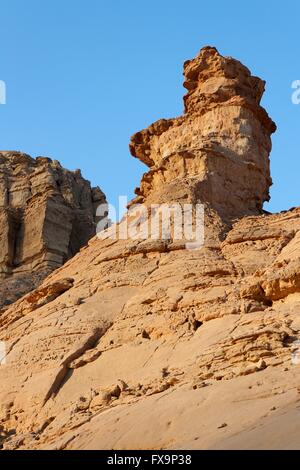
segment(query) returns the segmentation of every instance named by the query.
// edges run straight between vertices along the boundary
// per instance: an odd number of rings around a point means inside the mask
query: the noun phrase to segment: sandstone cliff
[[[91,188],[89,182],[83,179],[79,170],[73,172],[65,170],[59,163],[48,158],[39,157],[34,159],[24,153],[16,152],[0,152],[0,276],[1,280],[0,295],[0,308],[14,301],[39,284],[43,278],[80,250],[96,232],[96,209],[97,205],[105,202],[105,197],[99,188]]]
[[[131,449],[286,448],[297,447],[299,384],[299,373],[296,341],[300,339],[300,208],[274,215],[263,213],[262,207],[271,183],[269,169],[270,136],[276,127],[259,104],[265,85],[236,60],[223,57],[213,48],[204,48],[196,59],[185,64],[185,84],[187,91],[184,117],[156,123],[132,138],[131,151],[151,168],[143,178],[137,197],[146,204],[179,201],[201,202],[205,204],[205,227],[208,228],[203,249],[191,250],[173,240],[118,240],[93,238],[81,252],[48,277],[38,289],[19,300],[0,316],[0,337],[7,345],[6,363],[0,367],[0,416],[2,427],[2,444],[4,449]]]

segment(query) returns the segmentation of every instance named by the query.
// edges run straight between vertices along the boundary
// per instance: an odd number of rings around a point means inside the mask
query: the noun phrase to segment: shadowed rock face
[[[83,179],[79,170],[73,172],[63,169],[59,163],[48,158],[39,157],[34,159],[24,153],[16,152],[0,152],[0,276],[2,280],[0,292],[0,306],[10,302],[34,287],[46,274],[59,267],[68,259],[80,250],[96,232],[96,219],[95,214],[97,205],[105,202],[105,197],[99,188],[91,188],[90,183]]]
[[[131,153],[151,168],[143,177],[141,187],[136,190],[137,198],[135,202],[159,203],[172,201],[191,202],[201,202],[218,212],[222,219],[227,220],[245,215],[261,213],[264,202],[269,200],[269,189],[271,182],[269,163],[269,156],[271,149],[271,134],[276,130],[276,126],[259,103],[264,91],[265,83],[257,77],[253,77],[248,69],[235,59],[221,56],[214,47],[205,47],[196,58],[184,64],[185,87],[188,91],[184,98],[185,114],[178,118],[158,121],[132,137],[130,147]]]
[[[278,214],[261,213],[263,201],[268,198],[270,135],[276,128],[259,103],[265,85],[236,60],[221,57],[214,48],[204,48],[194,60],[185,64],[187,94],[185,98],[186,113],[181,118],[158,122],[132,137],[132,153],[151,167],[143,179],[138,198],[146,204],[165,202],[205,202],[205,244],[201,249],[187,250],[185,244],[171,239],[91,239],[86,247],[51,275],[36,289],[0,313],[0,339],[6,343],[6,363],[0,366],[0,446],[6,449],[180,449],[239,448],[299,448],[299,429],[300,297],[300,207]]]

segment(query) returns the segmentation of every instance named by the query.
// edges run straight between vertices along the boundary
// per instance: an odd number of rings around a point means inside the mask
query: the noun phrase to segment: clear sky
[[[146,167],[128,153],[129,136],[161,118],[176,117],[183,109],[182,65],[185,60],[194,57],[202,46],[215,45],[223,55],[230,55],[242,61],[253,73],[267,80],[267,90],[262,103],[279,127],[274,137],[271,164],[274,183],[271,203],[266,205],[266,210],[277,211],[300,205],[299,163],[300,107],[292,104],[292,82],[300,78],[299,48],[300,8],[299,2],[287,0],[283,2],[266,0],[243,2],[236,0],[190,1],[171,0],[0,0],[1,38],[0,79],[7,83],[7,104],[0,107],[0,149],[21,150],[34,156],[43,155],[58,159],[68,169],[81,168],[83,175],[93,183],[103,189],[111,202],[115,203],[119,194],[131,197]]]

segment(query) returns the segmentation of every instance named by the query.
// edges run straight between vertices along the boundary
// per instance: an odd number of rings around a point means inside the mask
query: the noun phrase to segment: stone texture
[[[0,295],[0,307],[10,303],[39,284],[44,277],[79,251],[96,232],[96,205],[105,202],[105,197],[99,188],[91,188],[89,182],[83,179],[79,170],[73,172],[65,170],[59,163],[48,158],[40,157],[34,159],[24,153],[16,152],[0,152],[0,276],[1,280]]]
[[[132,137],[130,145],[131,154],[150,167],[150,171],[143,176],[140,188],[136,189],[137,197],[136,202],[162,203],[171,201],[192,202],[202,202],[215,210],[226,220],[241,216],[261,213],[264,202],[269,200],[269,189],[271,182],[269,163],[269,154],[271,150],[271,142],[270,135],[276,130],[276,126],[259,104],[266,84],[257,77],[253,77],[248,69],[235,59],[222,57],[215,48],[205,47],[194,60],[188,61],[184,64],[185,86],[188,92],[184,99],[185,105],[185,114],[177,119],[160,120]]]
[[[144,131],[133,138],[131,145],[134,154],[150,165],[149,185],[142,184],[140,197],[144,202],[200,201],[206,204],[206,224],[209,228],[204,247],[197,250],[187,250],[185,245],[170,240],[118,240],[93,238],[84,249],[47,278],[39,288],[18,301],[0,315],[0,337],[7,345],[6,364],[0,367],[0,399],[1,441],[4,449],[200,449],[223,448],[299,448],[299,367],[292,359],[300,333],[299,309],[300,305],[300,208],[277,214],[262,213],[262,203],[267,197],[270,182],[269,169],[270,134],[274,129],[272,122],[258,104],[264,85],[235,60],[221,57],[214,48],[205,48],[196,59],[185,64],[186,84],[189,92],[185,99],[186,113],[175,125],[173,120],[153,126],[161,132]],[[211,125],[208,140],[213,140],[213,131],[220,156],[192,148],[193,139],[201,141],[206,127]],[[165,179],[156,180],[151,168],[161,164],[161,153],[169,146],[177,150],[171,165],[166,161]],[[185,160],[178,150],[184,140],[190,151],[188,167],[182,164]],[[185,126],[186,132],[179,133],[179,121]]]

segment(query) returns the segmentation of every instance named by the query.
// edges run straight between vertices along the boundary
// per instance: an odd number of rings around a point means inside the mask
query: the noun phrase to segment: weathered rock
[[[262,213],[263,202],[269,200],[269,188],[271,184],[269,165],[269,154],[271,150],[271,142],[270,135],[276,130],[276,126],[259,104],[266,84],[257,77],[253,77],[248,69],[235,59],[222,57],[215,48],[205,47],[195,59],[184,64],[185,86],[188,92],[184,99],[185,103],[185,114],[180,118],[158,121],[145,130],[137,133],[131,138],[130,149],[132,154],[150,167],[150,171],[143,176],[140,188],[136,189],[137,197],[136,202],[161,203],[173,201],[190,203],[201,202],[216,210],[223,219],[230,219],[240,216]]]
[[[165,173],[149,173],[141,188],[141,198],[146,204],[177,201],[204,202],[206,206],[206,223],[215,234],[214,243],[206,236],[202,249],[191,250],[173,240],[118,240],[93,238],[81,252],[49,276],[37,290],[15,303],[1,315],[0,336],[7,346],[6,364],[0,367],[0,399],[1,441],[4,448],[33,449],[187,449],[230,448],[298,448],[299,369],[291,359],[299,350],[300,330],[300,289],[298,271],[300,255],[300,208],[274,215],[261,213],[270,182],[268,157],[273,124],[258,104],[264,84],[234,59],[222,58],[213,48],[205,48],[195,60],[186,64],[186,115],[178,120],[162,121],[132,139],[132,152],[153,168],[174,151],[175,157],[165,161]],[[218,150],[219,156],[209,153],[200,142],[204,135]],[[189,159],[183,158],[179,150],[185,144],[189,150]]]
[[[99,188],[91,188],[89,182],[83,179],[79,170],[73,172],[63,169],[59,163],[48,158],[39,157],[34,159],[27,155],[19,152],[0,152],[0,276],[1,280],[0,297],[0,308],[12,302],[39,284],[44,277],[79,251],[96,232],[96,206],[105,202],[105,197]]]

